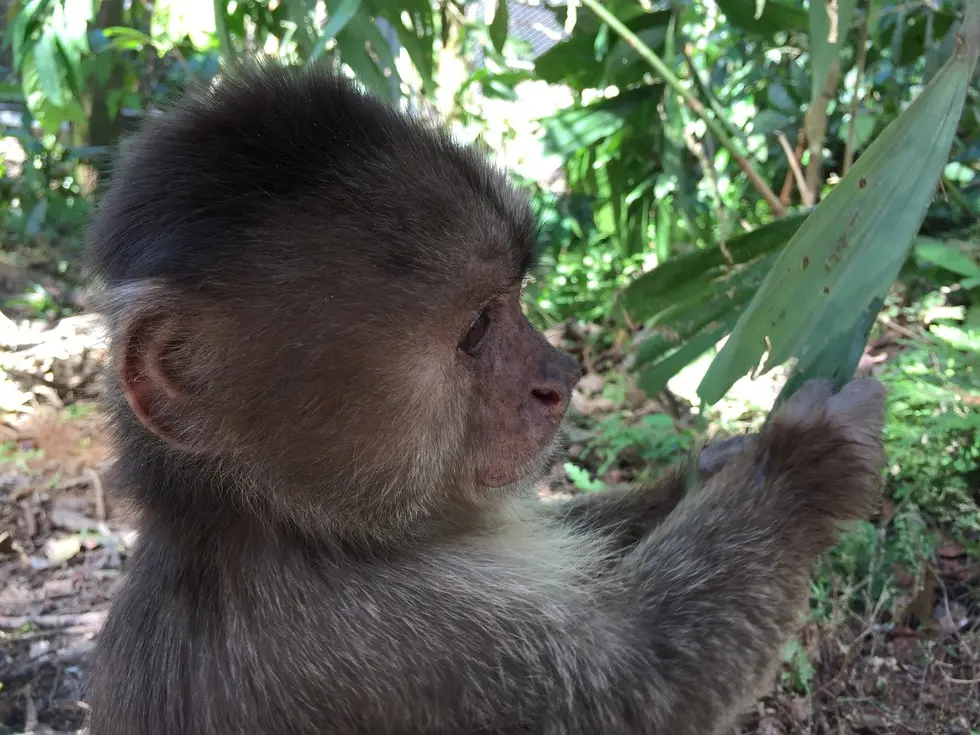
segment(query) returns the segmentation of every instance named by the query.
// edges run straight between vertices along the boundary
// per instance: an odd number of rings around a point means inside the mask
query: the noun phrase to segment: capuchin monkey
[[[772,414],[759,434],[705,452],[692,490],[680,465],[651,487],[614,490],[547,504],[534,498],[533,485],[552,463],[579,365],[534,330],[521,311],[521,282],[534,263],[535,228],[528,200],[474,150],[376,100],[333,72],[257,64],[235,69],[147,123],[123,150],[90,232],[90,256],[112,342],[105,399],[114,435],[118,482],[141,515],[141,538],[98,644],[90,679],[91,735],[392,735],[479,733],[704,735],[723,731],[769,684],[779,653],[806,605],[810,565],[837,542],[840,522],[868,517],[878,501],[882,466],[883,388],[874,380],[853,381],[837,392],[812,382]]]

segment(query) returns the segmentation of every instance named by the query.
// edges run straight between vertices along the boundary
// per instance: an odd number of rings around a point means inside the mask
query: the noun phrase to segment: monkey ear
[[[183,423],[189,418],[187,410],[192,400],[191,392],[181,385],[180,377],[175,374],[173,357],[178,346],[180,338],[175,317],[164,314],[150,315],[145,314],[128,322],[119,335],[115,358],[116,376],[128,404],[141,423],[154,434],[171,445],[186,450],[193,450],[195,442],[188,440],[189,433]]]

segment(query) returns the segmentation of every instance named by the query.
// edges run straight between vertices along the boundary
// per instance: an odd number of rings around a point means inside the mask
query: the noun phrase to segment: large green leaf
[[[923,219],[949,153],[980,47],[980,3],[970,3],[960,49],[912,104],[875,140],[846,176],[808,218],[781,255],[700,384],[697,392],[706,403],[717,402],[734,382],[756,366],[764,352],[768,352],[763,371],[795,355],[805,363],[849,329],[875,299],[883,297],[897,275]]]
[[[32,34],[43,25],[50,11],[53,0],[14,0],[9,7],[7,19],[7,27],[4,32],[0,50],[4,50],[9,47],[12,49],[15,67],[19,68],[32,44]]]
[[[675,351],[642,371],[637,378],[637,385],[648,395],[654,395],[664,388],[669,380],[681,370],[710,349],[730,331],[738,316],[738,312],[733,311],[704,331],[700,332]]]
[[[65,102],[67,89],[66,91],[62,73],[56,32],[50,27],[44,31],[32,50],[36,69],[41,88],[49,103],[55,106],[62,106]]]
[[[728,267],[724,252],[719,248],[709,248],[676,257],[640,276],[626,287],[620,295],[620,305],[632,321],[641,322],[654,316],[678,301],[678,293],[692,286],[694,290],[707,288],[715,277],[725,272]],[[735,265],[746,263],[782,247],[789,241],[806,219],[806,213],[790,215],[729,240],[726,247]]]
[[[678,347],[695,335],[716,322],[739,312],[748,304],[766,273],[761,262],[755,264],[727,279],[717,279],[707,284],[701,290],[694,290],[685,297],[679,298],[677,304],[661,312],[655,324],[657,332],[639,344],[635,358],[638,367],[658,359],[667,352]],[[732,318],[730,326],[735,325]]]
[[[953,242],[948,243],[932,238],[919,238],[914,247],[915,256],[921,261],[929,263],[959,275],[971,278],[980,278],[980,266]],[[974,250],[968,246],[964,249]]]
[[[799,362],[791,372],[776,401],[777,405],[791,396],[812,377],[818,377],[830,381],[836,389],[844,386],[854,375],[879,311],[884,303],[884,299],[876,296],[850,329],[838,334],[822,349],[813,355],[811,359]]]

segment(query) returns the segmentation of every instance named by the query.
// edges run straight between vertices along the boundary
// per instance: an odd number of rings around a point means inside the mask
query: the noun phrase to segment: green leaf
[[[617,38],[606,57],[605,66],[605,77],[610,80],[625,78],[632,82],[639,75],[632,73],[632,67],[641,64],[646,64],[634,48],[621,38]],[[663,47],[669,30],[666,26],[656,26],[641,31],[636,34],[641,41],[652,49],[658,49]]]
[[[862,149],[872,138],[877,125],[878,117],[871,109],[859,109],[855,118],[854,127],[854,150]],[[838,138],[842,141],[847,141],[850,135],[851,121],[851,115],[847,112],[837,130]]]
[[[365,41],[380,63],[379,69],[386,78],[388,87],[388,96],[392,94],[392,87],[397,88],[401,81],[397,69],[392,49],[389,40],[383,35],[373,19],[363,14],[354,16],[348,23],[348,27],[351,31],[355,31],[363,36]],[[387,71],[387,75],[383,74]]]
[[[383,18],[394,28],[399,42],[404,48],[420,76],[424,93],[431,96],[435,93],[435,77],[434,46],[436,35],[435,16],[439,11],[426,0],[406,0],[399,2],[392,0],[371,0],[365,3],[369,7],[370,13]]]
[[[811,379],[829,380],[838,390],[853,377],[868,340],[869,335],[884,301],[882,297],[876,297],[849,330],[842,332],[806,362],[800,362],[794,367],[776,400],[777,405],[791,396]]]
[[[602,85],[606,68],[605,60],[611,52],[600,45],[597,52],[597,41],[600,35],[609,36],[609,26],[600,23],[594,14],[581,7],[579,22],[572,36],[556,45],[535,59],[535,71],[538,78],[551,83],[568,85],[576,89],[594,88]],[[645,12],[637,5],[631,3],[626,6],[632,11],[628,18],[625,13],[619,17],[632,32],[641,34],[648,29],[656,27],[666,28],[671,16],[671,11]],[[579,30],[590,24],[582,22],[587,16],[596,24],[597,31],[591,33]]]
[[[711,248],[678,256],[638,277],[620,293],[619,303],[633,322],[645,321],[676,302],[678,293],[686,287],[705,288],[713,279],[726,272],[728,268],[725,256],[720,248]],[[750,232],[731,238],[727,243],[727,249],[735,265],[747,263],[784,246],[797,231],[806,219],[807,213],[798,213],[779,219]]]
[[[759,134],[764,135],[785,129],[792,121],[787,115],[771,110],[762,110],[753,117],[751,130],[752,134]]]
[[[699,333],[683,346],[641,372],[637,379],[637,385],[648,395],[654,395],[663,389],[671,378],[686,366],[709,350],[730,331],[737,318],[738,314],[734,312],[715,327]]]
[[[498,53],[503,53],[504,46],[508,35],[509,11],[507,0],[495,0],[495,8],[489,28],[489,35],[494,47]]]
[[[11,4],[8,14],[8,23],[9,30],[3,34],[3,48],[7,47],[8,41],[11,45],[15,67],[20,68],[27,54],[33,46],[32,36],[37,29],[43,26],[47,19],[52,0],[27,0],[23,2],[17,1]]]
[[[542,121],[549,150],[568,158],[578,150],[589,146],[619,131],[624,125],[628,116],[643,102],[649,99],[651,92],[645,89],[624,92],[610,99],[605,99],[585,107],[576,107],[561,111]]]
[[[695,335],[707,328],[713,328],[719,320],[734,326],[734,318],[750,300],[766,273],[754,266],[727,280],[721,279],[711,283],[704,284],[704,288],[698,291],[693,290],[669,309],[663,311],[655,324],[658,332],[638,344],[635,357],[636,366],[641,367],[660,358],[666,353],[678,347]]]
[[[115,26],[103,29],[102,32],[104,36],[112,41],[114,46],[121,49],[138,49],[144,46],[152,46],[154,43],[152,37],[136,29],[122,26]]]
[[[655,249],[658,262],[664,262],[669,258],[671,251],[671,239],[672,209],[670,200],[665,198],[659,204],[657,210],[657,218],[655,232]]]
[[[56,36],[53,29],[46,29],[34,47],[33,52],[34,62],[41,88],[50,103],[56,106],[62,106],[65,101],[65,91],[59,61],[59,55]]]
[[[932,238],[919,238],[914,247],[914,252],[917,259],[934,265],[962,276],[973,278],[980,277],[980,266],[963,252],[954,246]]]
[[[360,0],[334,0],[327,3],[328,11],[327,21],[322,30],[316,44],[311,52],[308,62],[311,65],[316,62],[323,53],[327,44],[339,34],[355,16],[361,5]]]
[[[213,0],[213,6],[216,34],[219,40],[219,45],[220,53],[223,59],[230,61],[234,60],[236,54],[229,29],[230,21],[228,10],[228,0]]]
[[[381,40],[381,48],[375,49],[382,52],[387,45],[370,19],[354,16],[348,22],[346,26],[336,37],[337,47],[341,60],[351,68],[359,82],[363,84],[377,94],[390,99],[392,95],[392,86],[377,63],[368,52],[366,45],[372,28]],[[387,58],[391,58],[390,47],[387,51]]]
[[[568,462],[562,465],[567,475],[574,485],[580,490],[584,492],[594,492],[604,489],[604,483],[599,480],[591,478],[588,471],[572,463]]]
[[[747,32],[770,37],[780,32],[805,32],[808,27],[808,16],[806,11],[789,3],[776,0],[767,0],[761,14],[757,17],[755,4],[744,0],[718,0],[717,4],[729,22]]]
[[[764,351],[768,353],[763,372],[795,355],[803,360],[820,351],[853,325],[875,299],[883,297],[896,277],[924,217],[951,146],[980,49],[980,3],[972,3],[968,9],[963,44],[957,53],[905,111],[883,131],[849,172],[812,213],[779,258],[700,384],[698,394],[709,404],[717,402],[737,379],[755,367]]]

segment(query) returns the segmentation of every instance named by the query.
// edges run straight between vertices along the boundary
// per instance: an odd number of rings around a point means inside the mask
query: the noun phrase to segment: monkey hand
[[[882,487],[881,471],[885,462],[882,441],[885,400],[884,386],[875,379],[852,380],[835,394],[829,384],[821,381],[808,382],[771,416],[762,433],[759,448],[762,453],[763,474],[768,478],[775,478],[779,487],[774,489],[804,512],[838,521],[865,519],[876,510]]]
[[[708,480],[719,472],[734,458],[740,455],[752,446],[757,438],[756,434],[749,434],[730,437],[706,444],[700,450],[697,456],[697,477],[700,484]]]

